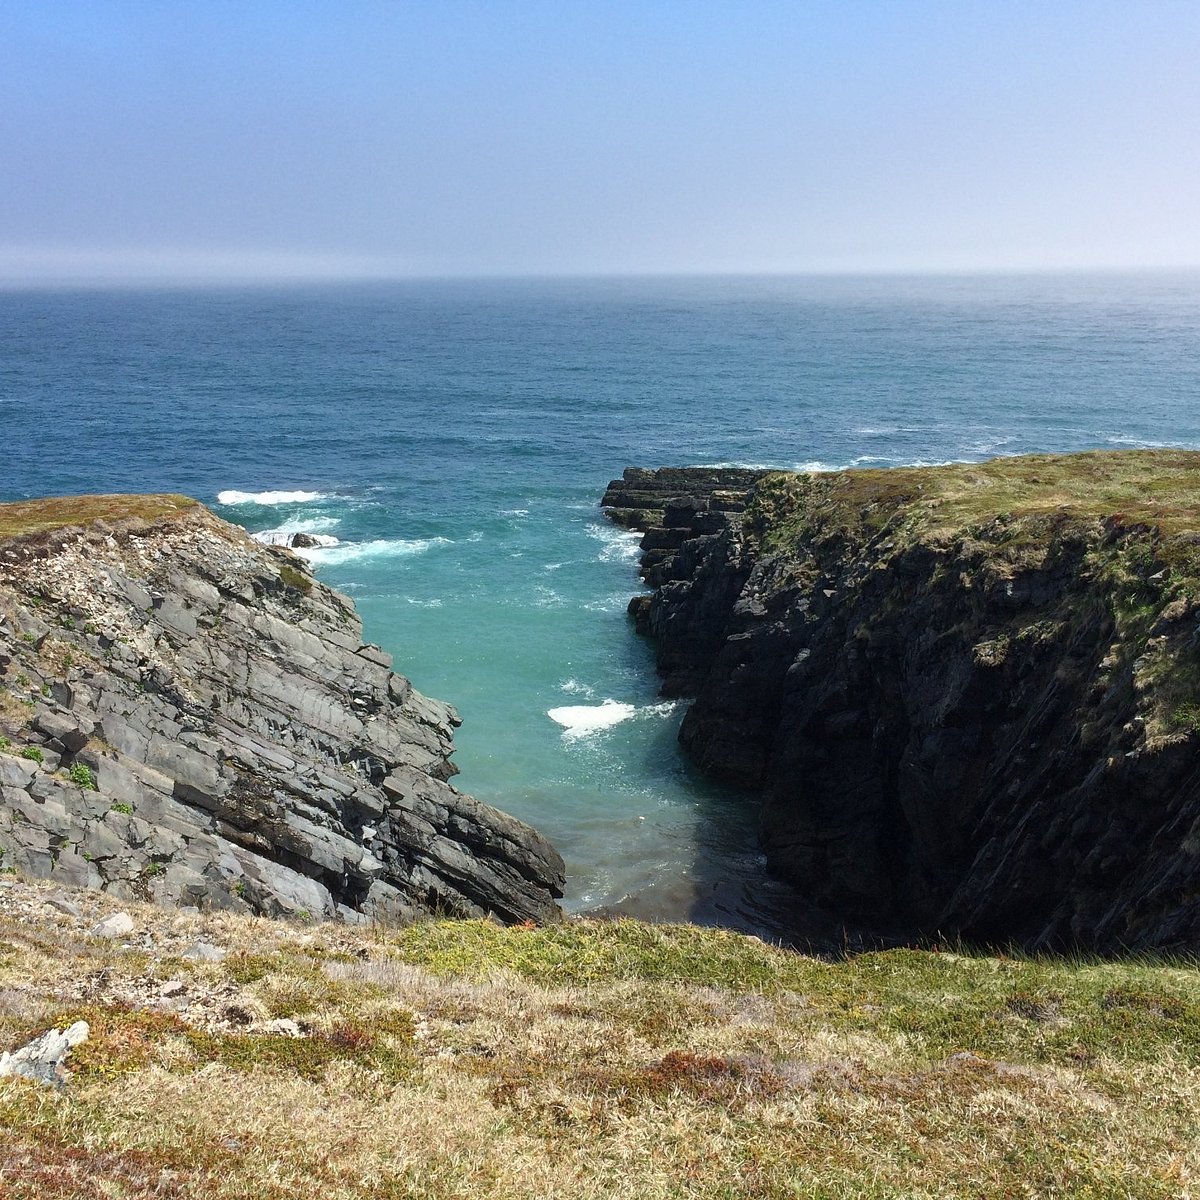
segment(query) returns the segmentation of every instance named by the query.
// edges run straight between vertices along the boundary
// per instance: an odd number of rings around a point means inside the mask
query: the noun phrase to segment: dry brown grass
[[[715,930],[584,921],[539,931],[440,921],[397,931],[285,926],[259,919],[178,915],[130,904],[139,925],[127,948],[88,940],[82,928],[114,902],[88,895],[80,921],[39,906],[46,889],[21,885],[0,902],[0,1047],[79,1014],[91,1019],[94,1037],[75,1054],[75,1077],[61,1093],[17,1081],[0,1081],[0,1195],[7,1197],[381,1197],[639,1200],[652,1197],[1188,1196],[1200,1162],[1200,972],[1182,964],[1046,962],[895,950],[830,964]],[[221,964],[181,959],[180,948],[198,935],[231,949]],[[294,1019],[305,1033],[297,1040],[265,1031],[271,1016]],[[164,979],[187,985],[178,1002],[160,997]]]
[[[116,523],[129,520],[152,522],[175,516],[196,506],[197,502],[185,496],[168,494],[112,494],[56,497],[0,504],[0,542],[15,537],[51,532],[63,528],[89,525],[97,521]]]

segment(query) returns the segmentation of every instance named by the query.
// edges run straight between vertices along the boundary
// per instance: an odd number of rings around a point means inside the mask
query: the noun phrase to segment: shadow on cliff
[[[691,859],[688,871],[662,881],[603,910],[607,914],[633,917],[650,921],[686,921],[705,926],[720,927],[757,936],[767,941],[826,956],[893,943],[899,939],[884,932],[847,926],[835,915],[816,906],[791,884],[770,875],[758,839],[758,815],[762,800],[758,795],[714,783],[699,772],[678,743],[679,719],[666,724],[648,749],[644,765],[649,773],[661,774],[664,761],[694,798]]]

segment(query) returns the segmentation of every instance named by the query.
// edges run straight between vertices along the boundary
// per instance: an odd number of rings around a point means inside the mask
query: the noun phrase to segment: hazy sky
[[[1200,1],[884,0],[635,0],[9,0],[0,7],[0,278],[817,271],[1200,265]]]

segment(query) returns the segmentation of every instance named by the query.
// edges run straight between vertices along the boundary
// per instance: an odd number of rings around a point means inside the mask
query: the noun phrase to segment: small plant
[[[64,654],[62,662],[64,668],[68,669],[72,667],[75,661],[74,655],[72,652],[68,651]]]
[[[280,578],[286,587],[306,593],[310,592],[313,586],[312,580],[302,571],[287,564],[280,567]]]
[[[11,745],[11,741],[8,737],[0,735],[0,751],[7,751]]]
[[[36,636],[30,632],[22,633],[22,640],[28,644],[32,644],[36,642]]]
[[[97,636],[99,632],[98,628],[94,623],[89,621],[83,627],[83,632],[89,636]]]
[[[133,815],[133,807],[129,803],[123,802],[114,802],[111,806],[110,811],[120,813],[124,815]]]
[[[154,861],[146,865],[142,873],[145,878],[152,878],[165,874],[166,868],[162,862]]]
[[[69,779],[79,786],[89,790],[97,790],[97,784],[93,773],[90,767],[82,763],[73,763],[67,773]]]
[[[73,631],[76,627],[76,623],[74,617],[70,615],[66,615],[61,618],[60,623],[62,628]]]
[[[1186,701],[1177,705],[1170,715],[1170,724],[1173,729],[1184,731],[1200,731],[1200,705],[1193,701]]]
[[[50,685],[44,683],[41,687],[41,695],[44,697],[49,697],[51,693]]]
[[[18,686],[27,687],[31,681],[26,673],[20,673],[16,677],[15,681]]]
[[[24,748],[21,752],[21,758],[40,763],[44,763],[44,752],[38,747],[30,746]]]

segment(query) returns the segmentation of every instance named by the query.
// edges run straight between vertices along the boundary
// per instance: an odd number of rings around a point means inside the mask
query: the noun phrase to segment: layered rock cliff
[[[1028,457],[946,468],[765,476],[715,521],[711,497],[722,482],[671,475],[672,502],[645,507],[662,520],[647,530],[652,593],[631,603],[640,629],[655,637],[666,692],[694,696],[680,739],[705,770],[762,794],[761,839],[771,867],[818,902],[859,920],[898,920],[911,930],[1040,947],[1195,949],[1200,943],[1200,454],[1161,451]]]
[[[426,912],[541,921],[556,919],[563,880],[563,860],[535,830],[451,787],[454,709],[419,694],[378,647],[366,644],[352,602],[314,579],[301,559],[286,550],[263,546],[185,497],[74,497],[0,507],[0,866],[59,881],[177,903],[356,921],[408,918]]]

